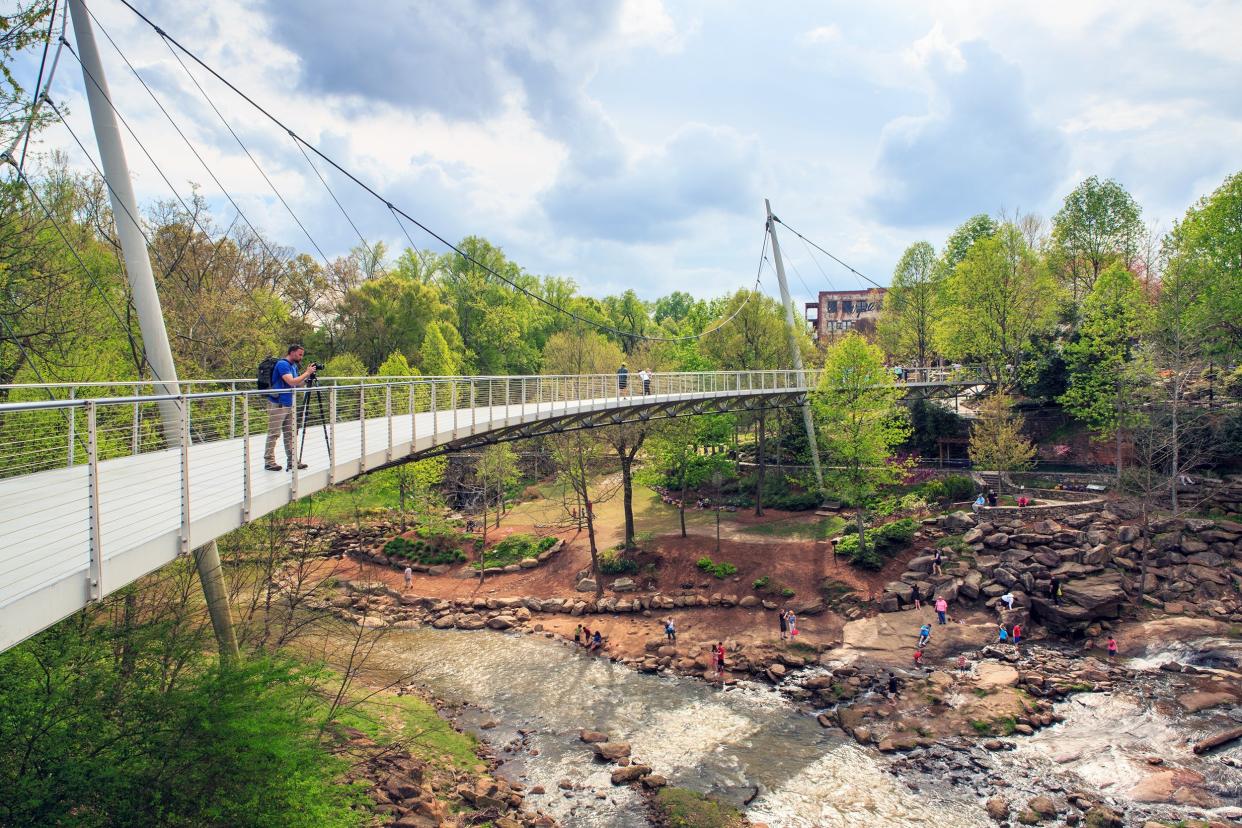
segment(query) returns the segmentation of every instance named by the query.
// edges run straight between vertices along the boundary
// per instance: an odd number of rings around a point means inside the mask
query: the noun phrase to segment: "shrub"
[[[719,579],[723,579],[731,576],[737,573],[737,568],[733,564],[726,562],[714,563],[710,557],[704,556],[696,562],[697,567]]]
[[[412,562],[430,566],[456,563],[466,561],[466,556],[460,548],[450,547],[446,544],[434,541],[430,543],[420,538],[412,541],[398,535],[387,543],[384,548],[384,553],[390,557],[397,557]]]
[[[953,502],[958,502],[972,499],[975,492],[975,483],[971,478],[959,475],[946,476],[941,481],[946,491],[946,498]]]
[[[817,509],[821,502],[820,496],[814,492],[798,492],[785,490],[777,493],[765,493],[764,504],[769,507],[789,511],[803,511]]]
[[[556,543],[556,538],[551,536],[540,538],[527,534],[513,534],[498,543],[491,549],[484,552],[484,564],[488,567],[504,566],[517,563],[526,558],[532,558],[545,551]],[[476,562],[475,568],[479,567]]]
[[[599,568],[602,575],[624,575],[636,573],[639,568],[638,563],[632,559],[624,556],[622,550],[604,550],[599,557]]]
[[[926,501],[931,502],[938,502],[948,500],[948,490],[942,481],[932,479],[919,486],[917,490]]]
[[[797,593],[791,588],[787,587],[783,587],[780,592],[783,597],[788,598],[792,598]]]
[[[835,553],[847,556],[852,564],[867,569],[878,570],[883,566],[885,559],[901,548],[909,544],[917,530],[918,523],[910,518],[904,518],[881,526],[866,530],[865,535],[867,548],[865,552],[860,552],[857,533],[845,536],[837,544]]]
[[[770,582],[770,577],[765,575],[753,581],[752,586],[754,590],[761,591],[767,588]]]

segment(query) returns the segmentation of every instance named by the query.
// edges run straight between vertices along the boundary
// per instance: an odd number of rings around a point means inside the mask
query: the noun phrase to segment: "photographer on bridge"
[[[295,460],[296,424],[294,420],[292,388],[304,386],[321,366],[313,362],[305,371],[301,371],[300,364],[306,350],[300,344],[291,344],[284,358],[277,360],[272,370],[270,388],[275,394],[266,396],[266,406],[268,418],[268,427],[265,448],[265,469],[269,471],[281,471],[282,467],[275,461],[275,448],[278,437],[283,434],[287,464],[284,470],[292,471]],[[307,468],[305,463],[298,462],[298,469]]]

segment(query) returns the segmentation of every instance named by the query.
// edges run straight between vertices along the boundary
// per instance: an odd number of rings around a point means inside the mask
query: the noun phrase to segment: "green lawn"
[[[831,515],[812,522],[808,522],[792,518],[779,521],[748,526],[741,530],[743,533],[773,537],[778,537],[801,540],[826,540],[841,533],[847,522],[839,516]]]

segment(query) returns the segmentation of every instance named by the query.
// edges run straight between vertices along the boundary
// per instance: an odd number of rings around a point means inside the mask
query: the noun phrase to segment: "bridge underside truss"
[[[735,396],[704,399],[654,402],[650,404],[637,403],[626,408],[576,413],[556,418],[525,422],[459,438],[384,464],[385,467],[413,460],[419,460],[460,451],[476,450],[490,445],[526,439],[554,436],[580,430],[612,426],[642,424],[684,416],[753,412],[796,407],[805,402],[806,392],[775,393],[770,391],[752,396]]]

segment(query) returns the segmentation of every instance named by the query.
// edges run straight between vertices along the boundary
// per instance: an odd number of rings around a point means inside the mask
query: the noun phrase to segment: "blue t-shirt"
[[[279,359],[273,369],[271,384],[273,390],[293,388],[282,378],[287,374],[291,374],[295,377],[300,374],[300,366],[286,359]],[[282,406],[293,406],[293,395],[292,391],[280,394],[267,396],[269,400]]]

